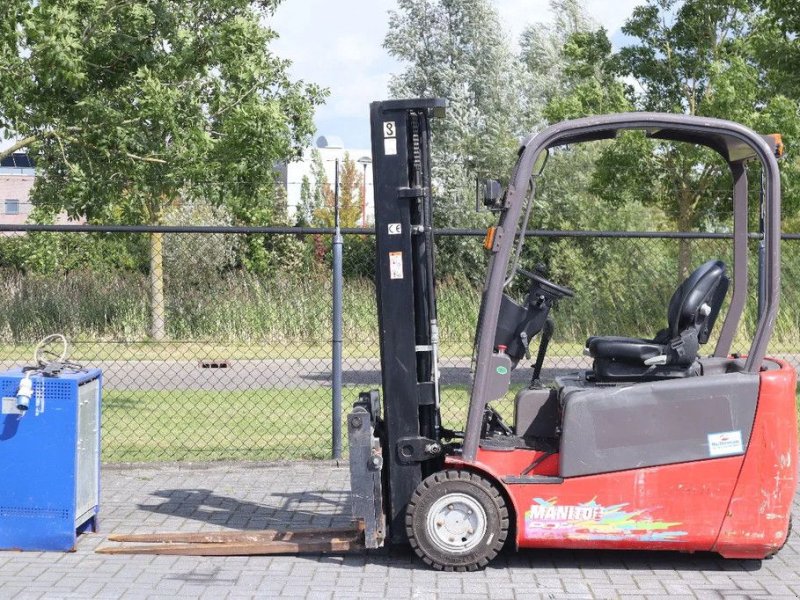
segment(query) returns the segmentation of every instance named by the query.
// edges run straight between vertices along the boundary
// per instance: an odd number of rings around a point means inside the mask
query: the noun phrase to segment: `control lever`
[[[520,334],[520,339],[525,351],[525,358],[529,360],[531,357],[529,346],[529,340],[526,331],[522,330]]]
[[[649,366],[657,366],[666,365],[668,362],[668,355],[658,355],[651,358],[644,360],[644,365]]]
[[[539,380],[548,346],[554,331],[554,322],[552,318],[548,317],[545,322],[542,330],[539,344],[539,348],[536,361],[534,365],[531,381],[531,387],[535,387],[541,384]]]

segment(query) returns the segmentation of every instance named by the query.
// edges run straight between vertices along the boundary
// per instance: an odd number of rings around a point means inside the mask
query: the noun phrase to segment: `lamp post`
[[[361,226],[366,228],[366,177],[367,167],[372,161],[370,156],[363,156],[356,161],[363,166],[363,170],[361,192]]]

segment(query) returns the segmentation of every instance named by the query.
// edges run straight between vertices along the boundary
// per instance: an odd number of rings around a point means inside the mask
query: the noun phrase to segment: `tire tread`
[[[450,469],[432,474],[420,483],[408,503],[405,520],[407,536],[412,549],[424,562],[435,570],[463,572],[483,569],[493,560],[505,544],[510,524],[509,512],[502,494],[492,482],[476,473],[464,470]],[[484,507],[494,509],[497,522],[492,543],[487,547],[478,547],[465,557],[472,559],[466,562],[448,562],[446,556],[430,556],[418,539],[414,526],[418,509],[428,495],[437,493],[437,488],[453,482],[458,483],[465,483],[478,488],[489,497],[492,507]],[[493,520],[487,513],[487,518],[490,524]]]

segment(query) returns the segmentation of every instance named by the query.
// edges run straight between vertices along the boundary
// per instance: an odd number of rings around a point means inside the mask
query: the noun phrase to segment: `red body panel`
[[[796,372],[786,362],[774,360],[782,366],[780,370],[762,372],[757,410],[753,429],[745,460],[714,550],[729,558],[759,558],[775,552],[785,542],[794,494],[797,486],[798,468],[798,450],[796,402]]]
[[[753,431],[745,455],[734,456],[565,479],[560,483],[505,483],[504,478],[520,475],[541,453],[531,450],[500,451],[480,449],[474,463],[466,463],[457,457],[448,457],[447,465],[483,472],[503,487],[513,506],[516,517],[516,543],[520,547],[594,548],[699,551],[713,550],[732,558],[762,558],[778,549],[785,541],[792,501],[797,483],[797,433],[795,396],[796,374],[788,364],[776,360],[781,369],[762,372],[758,404]],[[558,475],[558,455],[547,457],[530,475]]]

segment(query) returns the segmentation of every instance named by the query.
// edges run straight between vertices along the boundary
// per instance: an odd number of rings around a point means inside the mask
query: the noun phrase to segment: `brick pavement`
[[[232,599],[280,597],[314,600],[349,598],[388,600],[409,598],[426,599],[619,598],[724,599],[800,597],[800,539],[796,533],[778,556],[768,561],[727,561],[709,554],[544,551],[504,552],[483,572],[465,574],[439,573],[428,569],[407,550],[343,556],[220,557],[108,556],[93,554],[108,533],[237,528],[241,529],[323,527],[348,523],[348,470],[326,461],[317,463],[176,465],[104,468],[100,533],[83,536],[74,554],[0,552],[0,599],[86,599],[91,598],[158,599],[193,598]]]

